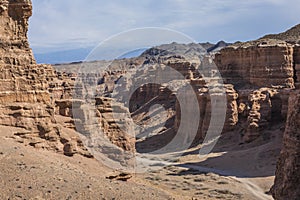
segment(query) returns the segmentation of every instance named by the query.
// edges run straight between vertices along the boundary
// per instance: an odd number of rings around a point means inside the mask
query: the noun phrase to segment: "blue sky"
[[[299,23],[300,23],[300,0],[228,0],[162,0],[158,1],[152,0],[113,0],[109,1],[97,0],[32,0],[33,4],[33,15],[30,19],[29,38],[31,45],[35,52],[59,51],[62,50],[94,46],[111,36],[130,29],[146,27],[159,27],[171,29],[181,32],[191,37],[198,42],[216,42],[220,40],[224,40],[229,42],[255,39],[268,33],[276,33],[281,32]]]

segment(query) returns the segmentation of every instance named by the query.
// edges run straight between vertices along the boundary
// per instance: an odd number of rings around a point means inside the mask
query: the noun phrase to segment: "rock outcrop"
[[[263,133],[265,129],[269,129],[274,125],[280,123],[284,123],[286,118],[289,93],[297,84],[297,74],[298,52],[298,47],[287,42],[274,39],[262,39],[260,40],[243,43],[236,43],[230,46],[223,48],[220,52],[215,54],[214,61],[218,68],[225,83],[224,87],[227,98],[227,108],[223,133],[230,131],[234,131],[240,133],[243,141],[250,142],[261,136],[266,137]],[[187,46],[183,47],[178,44],[170,44],[153,48],[147,51],[142,55],[146,57],[146,64],[162,63],[180,72],[193,87],[198,98],[201,118],[200,116],[199,127],[195,143],[204,138],[210,124],[211,116],[211,96],[213,93],[208,88],[208,84],[216,80],[207,78],[213,76],[213,69],[207,66],[208,70],[204,69],[206,65],[200,50],[197,54],[191,50],[186,50]],[[181,117],[180,106],[176,100],[174,128],[177,130],[180,124]],[[143,93],[135,93],[135,99],[142,98],[155,91],[149,88],[147,90],[143,89]],[[171,46],[175,46],[174,52]],[[201,60],[201,66],[199,61],[196,57]]]
[[[277,34],[270,34],[263,37],[261,38],[264,39],[275,39],[285,41],[292,44],[300,44],[300,24],[297,25],[284,32]]]
[[[48,65],[37,65],[34,58],[27,39],[28,20],[32,13],[32,5],[30,0],[10,0],[8,1],[1,1],[0,6],[0,74],[0,125],[20,127],[27,130],[21,133],[16,133],[16,137],[21,138],[22,142],[38,148],[43,148],[52,150],[70,155],[70,143],[75,144],[73,149],[77,149],[75,153],[79,153],[83,155],[90,156],[76,134],[63,135],[62,127],[55,121],[54,111],[54,107],[51,103],[50,94],[48,90],[50,82],[54,80],[56,76],[54,69]]]
[[[0,101],[1,103],[24,102],[34,103],[38,102],[45,103],[49,103],[49,94],[47,90],[47,81],[54,77],[54,72],[50,66],[38,66],[36,64],[27,40],[28,20],[32,13],[31,12],[32,6],[30,1],[22,1],[1,1],[1,8],[0,15],[1,19],[0,24],[1,29],[0,32],[0,42],[1,46],[0,50],[1,80]]]
[[[76,86],[76,80],[77,74],[73,73],[66,73],[55,71],[53,67],[49,65],[38,65],[35,61],[27,39],[28,20],[32,13],[32,5],[30,0],[11,0],[7,1],[1,1],[0,6],[0,86],[0,124],[3,125],[23,128],[27,131],[20,133],[16,133],[15,137],[22,142],[37,148],[42,148],[56,151],[71,156],[77,153],[88,157],[92,157],[85,147],[75,126],[78,119],[72,119],[73,115],[73,103],[81,102],[73,97]],[[99,126],[102,122],[102,127],[110,140],[123,150],[133,152],[134,150],[134,142],[125,137],[124,133],[120,131],[115,131],[113,124],[105,117],[99,114]],[[114,78],[119,76],[118,72],[117,74],[107,74],[100,77],[105,84],[103,89],[102,95],[106,88],[110,88]],[[107,116],[107,113],[102,114]]]
[[[295,46],[294,49],[294,55],[293,53],[294,59],[294,76],[295,82],[295,86],[298,90],[300,87],[300,46]]]
[[[278,119],[281,119],[281,109],[280,105],[276,106],[273,99],[278,93],[277,89],[263,88],[258,89],[260,90],[255,90],[249,94],[248,99],[246,103],[245,109],[248,109],[248,113],[245,133],[244,133],[243,137],[244,141],[252,141],[260,136],[261,132],[267,129],[269,129],[272,124],[272,121],[275,121],[275,117],[278,117]],[[247,107],[250,105],[249,109]]]
[[[130,125],[129,117],[129,113],[128,109],[124,107],[125,106],[119,103],[115,102],[114,103],[114,99],[105,97],[96,98],[96,104],[98,112],[100,116],[100,124],[102,129],[112,143],[119,147],[120,147],[126,151],[135,152],[135,136],[132,131]],[[125,118],[127,112],[128,116]]]
[[[80,69],[81,63],[77,64],[71,64],[71,66],[66,65],[62,66],[55,66],[57,75],[57,78],[50,82],[50,86],[49,90],[51,95],[51,100],[55,106],[55,114],[61,116],[70,118],[70,120],[64,125],[79,132],[80,135],[88,136],[86,142],[90,139],[89,136],[93,137],[93,130],[99,129],[100,132],[105,134],[109,141],[118,148],[131,153],[135,151],[135,140],[127,133],[118,126],[121,119],[115,119],[117,114],[113,112],[119,111],[123,113],[129,112],[121,105],[116,103],[109,97],[114,88],[117,81],[125,72],[118,68],[115,70],[108,70],[105,72],[98,70],[97,73],[87,73],[83,72],[79,73],[72,72],[73,67]],[[86,78],[90,78],[96,81],[95,84],[90,85],[89,88],[94,88],[96,92],[95,96],[90,99],[94,103],[88,103],[83,94],[83,85],[90,84],[84,81],[80,81],[79,77]],[[112,65],[111,67],[115,67],[114,65],[124,64],[118,61],[114,62],[97,61],[96,63],[85,63],[85,67],[92,67],[88,69],[98,68],[100,66],[108,63]],[[129,62],[129,66],[133,63]]]
[[[215,62],[223,78],[225,83],[229,83],[234,84],[238,88],[248,86],[266,87],[279,86],[290,88],[294,88],[293,59],[293,47],[292,45],[282,41],[270,40],[263,40],[244,43],[238,43],[223,49],[215,55]]]
[[[299,199],[300,195],[300,190],[299,186],[300,182],[299,176],[300,178],[300,91],[298,90],[290,95],[288,112],[288,116],[283,140],[283,147],[281,151],[279,160],[277,164],[275,183],[271,191],[273,195],[276,200],[283,200],[288,199],[295,200]]]
[[[236,43],[228,47],[223,49],[215,55],[215,61],[224,79],[225,83],[232,83],[238,94],[238,107],[239,117],[237,125],[240,126],[244,141],[252,141],[261,136],[268,137],[263,135],[263,131],[277,124],[286,124],[283,141],[283,146],[277,166],[275,183],[271,191],[275,199],[299,199],[300,195],[299,184],[300,155],[299,140],[299,98],[299,90],[293,91],[295,88],[299,89],[300,72],[300,52],[299,48],[300,34],[300,24],[281,34],[268,35],[258,40],[244,43]]]
[[[220,72],[225,83],[233,84],[238,93],[239,121],[240,132],[244,139],[243,140],[248,142],[252,141],[261,135],[264,130],[270,128],[273,124],[280,123],[284,123],[287,115],[287,109],[289,92],[299,85],[297,77],[299,74],[298,70],[299,66],[299,47],[296,45],[283,40],[279,40],[276,37],[272,38],[265,37],[265,38],[253,41],[242,43],[236,43],[223,49],[218,53],[215,54],[215,62]]]

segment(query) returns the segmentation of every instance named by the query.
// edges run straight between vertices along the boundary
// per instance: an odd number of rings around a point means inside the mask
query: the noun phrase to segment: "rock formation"
[[[68,74],[54,70],[50,65],[37,65],[35,61],[27,40],[28,20],[32,13],[32,8],[31,1],[25,0],[9,1],[0,2],[0,23],[1,27],[0,50],[0,68],[1,72],[0,79],[1,86],[0,91],[0,111],[1,109],[0,122],[1,125],[14,126],[23,128],[27,131],[20,133],[16,133],[16,137],[21,138],[23,143],[39,148],[45,148],[64,153],[66,155],[71,156],[77,153],[90,157],[91,155],[84,146],[79,133],[76,132],[75,123],[77,119],[71,119],[73,116],[73,103],[81,102],[72,97],[77,86],[75,81],[77,74],[72,73]],[[126,151],[134,151],[134,142],[128,140],[122,132],[111,132],[112,128],[106,124],[110,121],[103,116],[98,120],[103,123],[103,128],[113,143]],[[106,85],[111,82],[105,80]],[[67,118],[60,118],[62,116]]]
[[[260,87],[265,87],[280,86],[290,88],[294,88],[293,71],[293,46],[287,43],[274,40],[263,40],[261,41],[257,41],[238,44],[235,44],[229,47],[225,48],[215,55],[215,62],[225,82],[231,83],[235,85],[235,87],[244,87],[248,85]]]
[[[206,136],[211,121],[214,98],[224,95],[226,103],[225,121],[222,133],[233,131],[242,136],[243,142],[250,142],[260,137],[265,138],[264,131],[274,125],[286,123],[282,151],[278,163],[275,183],[272,192],[275,199],[298,199],[300,195],[299,185],[300,141],[299,137],[300,117],[300,90],[292,91],[300,86],[300,66],[299,25],[281,34],[266,36],[258,40],[244,43],[236,43],[231,45],[221,42],[216,45],[206,44],[204,49],[200,44],[183,45],[175,43],[152,48],[146,51],[139,58],[115,60],[111,65],[108,61],[85,63],[78,63],[76,69],[69,73],[59,70],[60,66],[56,66],[56,71],[52,66],[36,64],[27,40],[28,20],[32,13],[31,0],[2,0],[0,6],[0,125],[20,127],[25,131],[15,133],[15,138],[27,145],[57,151],[69,156],[76,154],[92,157],[88,149],[100,159],[99,152],[106,154],[125,165],[131,162],[136,149],[146,152],[160,148],[173,138],[180,125],[182,108],[178,99],[176,90],[186,84],[191,85],[191,93],[195,93],[200,111],[199,128],[192,144],[197,145]],[[88,103],[85,98],[79,98],[88,87],[75,81],[83,74],[95,82],[94,86],[95,92]],[[108,68],[100,73],[79,74],[80,64],[91,65],[97,70],[100,65]],[[223,79],[217,76],[217,71],[206,65],[209,59],[204,56],[207,50],[211,53]],[[186,105],[192,119],[195,111],[194,105]],[[106,141],[97,139],[99,129]],[[150,140],[158,135],[162,140]],[[190,98],[192,94],[186,93],[186,99]],[[138,135],[134,135],[137,126],[139,130]],[[126,100],[126,94],[133,94]],[[161,79],[167,79],[162,84]],[[184,123],[190,123],[186,118]],[[173,74],[172,70],[179,73]],[[127,104],[128,108],[123,107]]]
[[[300,46],[295,46],[294,49],[294,76],[295,82],[295,86],[298,90],[300,87]]]
[[[80,64],[72,64],[69,66],[55,66],[58,77],[50,82],[50,86],[51,99],[55,106],[55,114],[58,115],[71,118],[65,125],[75,130],[84,135],[91,134],[89,130],[96,129],[106,134],[111,143],[126,151],[134,152],[135,150],[134,139],[122,130],[118,125],[118,119],[113,119],[118,114],[114,115],[113,111],[129,112],[121,105],[116,103],[113,99],[109,97],[117,81],[124,72],[123,70],[119,71],[119,67],[115,70],[108,70],[102,73],[98,69],[100,65],[106,65],[107,63],[111,64],[112,69],[119,64],[117,61],[113,62],[104,62],[99,61],[95,63],[85,63],[85,67],[89,67],[89,69],[96,69],[98,73],[87,73],[83,72],[79,74],[77,73],[71,72],[74,68],[78,67],[78,71],[81,67]],[[94,80],[96,84],[89,85],[89,88],[94,88],[96,92],[96,96],[90,99],[94,102],[91,104],[85,101],[86,100],[82,92],[88,92],[83,89],[85,84],[87,85],[90,83],[83,81],[79,81],[79,77],[83,77],[83,79],[90,78]],[[92,120],[89,119],[91,113],[88,110],[87,106],[92,106],[91,110],[94,111],[92,118],[96,118]],[[132,63],[127,64],[131,65]]]
[[[293,92],[290,96],[289,102],[288,115],[283,141],[283,146],[277,166],[275,183],[271,191],[272,191],[273,195],[276,200],[282,200],[289,199],[294,200],[299,199],[300,195],[300,190],[299,186],[300,182],[299,176],[300,178],[300,94],[299,90]]]
[[[32,13],[32,8],[31,1],[25,0],[18,0],[16,1],[11,0],[7,1],[1,1],[0,6],[0,47],[0,68],[1,72],[0,79],[1,86],[0,91],[0,111],[1,109],[0,121],[1,125],[20,127],[27,130],[21,133],[16,133],[16,137],[22,138],[24,143],[36,147],[49,149],[68,154],[72,151],[83,155],[90,156],[76,134],[64,135],[60,127],[56,122],[54,114],[54,109],[50,99],[50,94],[48,90],[50,82],[55,79],[56,75],[52,67],[48,65],[37,65],[34,59],[27,40],[28,20]],[[73,150],[68,148],[73,144]]]
[[[252,141],[260,136],[260,132],[268,128],[273,124],[282,122],[286,119],[289,91],[298,85],[296,66],[298,61],[298,47],[285,41],[273,39],[261,39],[244,43],[236,43],[228,47],[223,49],[215,55],[215,61],[225,83],[233,84],[239,95],[238,101],[239,107],[239,123],[242,128],[241,132],[245,141]]]
[[[227,48],[222,49],[215,57],[215,61],[226,83],[233,83],[239,95],[238,101],[239,119],[239,124],[242,124],[244,130],[243,135],[245,141],[251,141],[260,136],[264,130],[278,123],[286,123],[283,142],[283,146],[277,166],[275,184],[271,190],[275,199],[299,199],[300,194],[299,185],[300,150],[299,131],[299,90],[293,91],[294,87],[299,88],[300,53],[299,48],[300,34],[299,30],[300,24],[281,34],[268,35],[258,40],[244,43],[237,43]]]
[[[135,135],[130,135],[129,116],[125,117],[127,112],[129,115],[129,111],[121,104],[116,102],[111,98],[100,97],[96,99],[96,103],[97,109],[101,118],[101,122],[100,123],[102,128],[104,132],[112,143],[119,147],[120,147],[126,151],[135,152]]]
[[[223,129],[223,133],[233,130],[240,133],[244,141],[250,142],[263,135],[264,130],[269,128],[274,124],[279,123],[283,123],[286,118],[289,91],[293,89],[297,80],[295,77],[295,64],[298,60],[296,47],[284,41],[272,40],[261,40],[244,43],[237,43],[227,47],[223,48],[220,52],[215,54],[214,60],[218,68],[225,83],[224,88],[227,98],[227,107],[225,123]],[[129,109],[137,123],[145,123],[149,118],[148,111],[154,103],[158,103],[169,109],[169,118],[165,118],[169,124],[165,127],[165,131],[173,128],[176,132],[180,124],[180,107],[176,98],[176,93],[169,92],[166,87],[159,84],[143,84],[148,80],[152,80],[157,81],[160,77],[158,72],[162,66],[166,66],[179,72],[186,81],[193,87],[198,99],[201,116],[198,132],[195,142],[196,143],[203,139],[210,124],[211,112],[211,96],[214,90],[209,90],[208,84],[214,84],[215,78],[211,78],[215,72],[211,68],[206,66],[204,58],[204,50],[198,45],[189,44],[185,45],[173,43],[169,45],[164,45],[152,48],[146,51],[138,58],[139,62],[133,67],[137,69],[140,68],[145,70],[131,71],[135,75],[129,79],[134,79],[135,83],[140,86],[132,95],[130,100]],[[107,91],[108,97],[113,92],[115,83],[121,84],[118,80],[125,75],[130,67],[125,67],[126,70],[120,73],[116,72],[120,69],[120,64],[115,66],[114,70],[107,71],[99,83],[99,88],[112,88]],[[57,112],[63,115],[70,115],[71,111],[71,101],[65,98],[58,98],[55,103],[58,107]],[[127,81],[122,85],[124,92],[134,84]],[[160,97],[160,101],[152,101],[152,99]],[[68,92],[59,89],[68,96]],[[57,66],[57,69],[64,68],[64,66]],[[175,76],[174,81],[181,79]],[[168,102],[177,102],[172,105]],[[68,81],[67,86],[72,84]],[[56,98],[63,94],[59,93]],[[110,81],[113,84],[107,85]],[[153,123],[153,127],[157,126]]]

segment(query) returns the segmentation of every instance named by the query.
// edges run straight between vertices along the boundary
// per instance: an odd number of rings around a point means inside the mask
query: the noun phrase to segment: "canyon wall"
[[[264,130],[269,128],[276,123],[284,123],[287,113],[289,92],[297,85],[297,80],[295,77],[295,65],[298,61],[297,53],[298,49],[293,45],[283,41],[271,39],[267,39],[241,43],[236,43],[226,48],[215,54],[215,62],[220,72],[225,83],[233,84],[238,94],[238,100],[237,98],[239,118],[238,123],[239,131],[242,136],[244,141],[249,142],[254,140],[260,136]]]
[[[8,1],[1,1],[0,6],[0,72],[0,124],[2,125],[19,127],[24,129],[24,132],[15,133],[15,138],[19,141],[34,147],[52,150],[70,155],[71,154],[78,153],[86,156],[90,156],[90,154],[83,145],[76,133],[64,134],[63,127],[56,123],[54,112],[54,107],[51,101],[50,94],[48,90],[50,82],[56,79],[56,74],[53,68],[49,65],[37,65],[34,58],[27,39],[28,24],[28,20],[32,13],[32,5],[30,0],[10,0]]]
[[[238,43],[225,48],[215,54],[214,61],[223,79],[227,102],[227,108],[225,122],[222,132],[234,131],[241,136],[242,142],[250,142],[261,136],[264,137],[264,131],[279,123],[284,123],[287,115],[289,91],[293,90],[296,80],[294,76],[295,71],[294,68],[297,57],[295,53],[294,46],[282,41],[268,40],[263,41],[256,41],[245,43]],[[180,69],[180,71],[187,79],[194,88],[198,98],[200,113],[200,120],[196,143],[203,139],[206,134],[211,119],[211,96],[214,87],[208,87],[211,81],[215,81],[214,78],[210,79],[211,74],[205,72],[204,67],[211,69],[204,59],[199,69],[188,67],[191,65],[186,63],[177,61],[176,70]],[[179,105],[176,105],[175,129],[179,128],[181,115]]]
[[[280,86],[290,88],[294,88],[293,69],[293,53],[294,49],[292,45],[282,41],[268,40],[263,41],[259,41],[237,44],[223,49],[215,55],[215,62],[225,82],[233,84],[237,87],[244,87],[248,85],[260,87],[265,87]]]
[[[226,95],[227,106],[223,133],[230,131],[234,131],[241,136],[241,142],[250,142],[260,137],[265,138],[264,130],[269,129],[274,125],[280,124],[284,124],[287,116],[288,99],[290,91],[294,89],[298,82],[297,77],[297,63],[299,63],[299,48],[283,41],[275,40],[260,40],[244,43],[238,43],[223,49],[215,55],[214,61],[219,69],[225,84],[224,88]],[[130,78],[141,85],[133,94],[130,99],[129,110],[132,114],[134,121],[138,124],[147,124],[149,120],[149,110],[152,105],[158,104],[163,105],[165,109],[168,109],[168,117],[164,119],[167,123],[164,127],[163,133],[172,129],[175,134],[180,125],[181,116],[180,105],[176,98],[176,93],[173,93],[164,86],[157,84],[143,84],[146,80],[150,80],[154,77],[159,80],[159,74],[157,74],[160,69],[159,65],[165,65],[179,72],[186,81],[193,87],[198,99],[200,111],[200,119],[198,132],[194,142],[197,145],[205,136],[211,120],[211,104],[210,91],[208,85],[210,81],[216,81],[215,78],[208,79],[203,76],[212,76],[212,70],[205,71],[205,60],[201,62],[198,57],[191,57],[178,53],[178,55],[171,51],[172,47],[168,47],[168,52],[161,50],[156,50],[161,47],[157,47],[152,51],[145,52],[139,59],[140,61],[134,68],[142,68],[148,70],[134,71],[135,76]],[[52,93],[55,97],[56,106],[56,113],[67,116],[72,116],[72,104],[69,98],[73,82],[62,79],[59,87],[55,86],[51,89]],[[120,66],[116,66],[113,71],[107,71],[107,76],[100,77],[98,86],[103,90],[106,88],[110,88],[105,94],[109,96],[114,89],[114,84],[118,82],[122,76],[126,74],[126,70],[119,74],[116,70],[120,70]],[[177,49],[183,48],[187,52],[193,54],[193,50],[189,49],[189,45],[183,45],[179,48],[180,45],[176,44]],[[131,87],[132,83],[127,80],[122,86],[124,91]],[[157,126],[160,122],[153,122],[153,127]],[[157,129],[155,132],[159,133],[162,129]],[[105,84],[109,82],[113,82],[108,86]],[[161,120],[163,115],[159,114]]]
[[[268,128],[279,123],[285,123],[285,128],[283,140],[283,147],[277,165],[275,183],[271,191],[275,200],[294,199],[299,199],[300,193],[299,187],[300,151],[299,126],[300,112],[300,97],[299,90],[294,90],[294,88],[299,88],[300,74],[300,50],[299,45],[272,39],[265,39],[246,43],[236,44],[231,47],[225,48],[215,55],[215,60],[226,83],[234,84],[239,96],[237,100],[239,109],[239,122],[245,123],[244,141],[251,141],[259,137]],[[242,110],[247,107],[250,109],[244,114]]]
[[[298,90],[291,93],[289,101],[288,115],[283,141],[283,147],[281,151],[279,161],[278,159],[276,174],[275,183],[271,191],[272,191],[273,195],[276,200],[283,200],[288,199],[295,200],[299,199],[300,195],[300,190],[299,186],[300,182],[299,176],[300,178],[300,91]]]
[[[300,87],[300,46],[295,46],[294,49],[293,58],[294,56],[294,70],[295,70],[294,74],[294,78],[296,82],[295,85],[295,86],[298,90]]]
[[[54,77],[54,70],[49,66],[40,66],[36,65],[31,49],[29,48],[29,44],[27,40],[28,20],[32,13],[32,6],[30,1],[22,1],[1,1],[0,19],[0,46],[1,44],[0,53],[1,77],[0,102],[2,103],[22,102],[35,103],[35,102],[48,103],[50,98],[49,93],[47,90],[47,81]]]
[[[32,5],[30,0],[2,0],[0,6],[0,125],[21,127],[26,131],[15,133],[15,138],[19,141],[37,148],[49,149],[71,156],[77,153],[89,157],[93,157],[85,147],[77,132],[79,127],[84,135],[88,130],[97,128],[102,129],[109,141],[121,150],[135,152],[135,138],[119,127],[131,128],[130,122],[122,118],[122,114],[131,112],[132,118],[136,124],[147,127],[152,131],[149,137],[171,133],[171,140],[180,124],[181,118],[181,109],[176,94],[163,85],[157,84],[149,84],[141,85],[133,94],[130,100],[128,111],[122,104],[115,102],[111,95],[122,76],[126,74],[127,70],[146,66],[148,74],[143,71],[134,71],[138,76],[133,78],[141,83],[152,77],[160,78],[155,70],[162,70],[167,66],[179,72],[183,76],[184,82],[191,85],[197,97],[200,110],[200,121],[197,135],[194,141],[195,146],[204,138],[211,120],[212,110],[211,95],[219,95],[218,86],[214,88],[208,86],[212,82],[220,83],[212,76],[209,80],[198,71],[202,61],[198,60],[203,50],[196,43],[191,46],[172,43],[166,50],[153,49],[146,52],[140,57],[135,60],[119,60],[116,69],[107,70],[104,74],[97,76],[97,88],[100,92],[95,99],[95,121],[90,121],[90,110],[85,108],[84,101],[74,98],[78,74],[55,71],[50,65],[38,65],[35,61],[27,39],[28,20],[32,13]],[[275,184],[272,190],[275,199],[297,199],[300,195],[299,186],[299,165],[300,161],[299,120],[300,97],[299,90],[293,91],[295,87],[299,89],[300,85],[300,45],[272,39],[263,39],[245,43],[237,43],[223,49],[215,55],[214,60],[223,78],[227,105],[223,133],[234,131],[242,137],[243,141],[250,142],[262,136],[265,129],[277,124],[284,124],[287,119],[282,150],[277,168]],[[128,80],[123,83],[124,91],[135,84]],[[158,108],[151,108],[157,104],[163,105],[165,114]],[[176,79],[170,82],[175,89],[180,82]],[[178,49],[189,53],[186,55],[177,55]],[[81,118],[74,117],[74,112],[81,112]],[[142,134],[136,137],[148,139]],[[142,140],[140,148],[146,147]],[[167,121],[163,126],[159,126],[162,121]],[[103,150],[110,149],[108,144]],[[150,120],[154,115],[156,120]],[[193,111],[192,107],[187,110]],[[116,117],[119,113],[121,118]],[[102,146],[107,144],[96,144]]]
[[[215,55],[214,61],[220,71],[225,84],[224,89],[226,96],[227,105],[225,123],[223,129],[223,133],[230,131],[234,131],[241,135],[242,141],[246,142],[250,142],[263,135],[264,130],[269,128],[279,123],[284,123],[287,115],[288,99],[290,90],[293,90],[295,83],[295,63],[297,63],[297,52],[293,46],[283,41],[268,40],[264,41],[257,41],[246,43],[238,43],[223,49]],[[176,98],[176,91],[174,94],[164,86],[157,84],[143,84],[150,80],[157,81],[162,78],[160,72],[162,66],[167,66],[177,71],[182,75],[181,79],[185,79],[193,88],[198,100],[200,111],[200,119],[198,131],[195,141],[195,144],[199,143],[205,136],[211,120],[211,102],[210,93],[214,90],[208,85],[216,81],[216,77],[211,77],[214,73],[209,66],[205,66],[205,59],[200,62],[199,57],[190,57],[179,53],[178,55],[171,51],[172,47],[167,48],[168,52],[161,50],[156,50],[161,47],[157,47],[152,51],[145,52],[139,59],[141,61],[133,67],[137,69],[140,68],[144,70],[133,71],[133,77],[129,78],[135,82],[128,81],[123,83],[117,81],[126,74],[126,69],[123,73],[118,73],[114,70],[120,70],[120,66],[116,66],[113,71],[107,71],[105,77],[99,77],[98,86],[102,91],[105,88],[109,88],[106,93],[102,92],[100,96],[106,95],[111,96],[111,93],[114,89],[114,84],[122,84],[124,92],[134,84],[141,84],[133,94],[130,100],[129,109],[136,123],[144,124],[148,121],[148,117],[150,107],[155,104],[160,104],[169,110],[165,131],[173,127],[175,132],[179,127],[181,118],[180,105]],[[70,100],[70,92],[74,84],[71,80],[72,75],[63,79],[51,88],[51,92],[54,97],[56,105],[56,114],[59,114],[70,117],[72,114],[72,104]],[[176,44],[177,49],[183,49],[193,55],[193,49],[188,49],[189,45],[180,45]],[[180,78],[169,73],[168,76],[174,79],[172,85],[176,85],[176,81],[179,83]],[[157,125],[153,123],[153,128]],[[113,84],[107,85],[108,82]]]
[[[52,150],[71,156],[77,153],[91,158],[92,156],[85,147],[79,133],[75,131],[75,126],[74,119],[67,118],[72,116],[72,110],[73,98],[75,83],[74,74],[68,75],[55,71],[53,67],[49,65],[37,65],[27,39],[28,20],[32,13],[32,4],[30,0],[10,0],[0,2],[0,84],[0,125],[20,127],[25,131],[16,133],[14,137],[19,141],[34,147]],[[127,140],[125,134],[121,132],[113,136],[114,132],[107,136],[118,146],[126,151],[134,151],[134,142]],[[102,117],[99,122],[106,119]],[[78,109],[83,110],[83,107]]]

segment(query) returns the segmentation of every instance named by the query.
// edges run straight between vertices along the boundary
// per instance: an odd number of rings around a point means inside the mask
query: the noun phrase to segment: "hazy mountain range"
[[[80,48],[68,50],[43,53],[34,53],[37,63],[57,64],[62,63],[68,63],[75,62],[84,61],[89,54],[93,49],[95,47],[89,47],[85,48]],[[229,45],[231,43],[227,43],[223,41],[221,41],[215,44],[207,42],[206,43],[202,43],[194,44],[192,43],[189,45],[195,48],[200,48],[201,46],[201,51],[213,52],[218,51],[223,48]],[[119,57],[120,58],[127,58],[136,57],[140,55],[148,49],[139,49],[127,53]],[[173,51],[177,47],[176,43],[168,44],[168,48],[173,48]],[[162,48],[165,45],[161,45]]]

